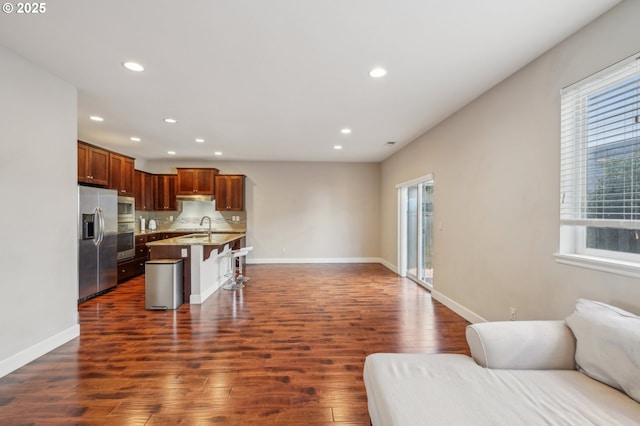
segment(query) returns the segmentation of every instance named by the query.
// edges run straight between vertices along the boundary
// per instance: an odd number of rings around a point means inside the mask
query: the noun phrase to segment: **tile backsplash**
[[[147,229],[149,220],[154,219],[157,224],[157,230],[163,231],[200,230],[204,231],[208,229],[208,221],[205,220],[202,226],[200,224],[202,217],[208,215],[211,219],[211,226],[214,231],[246,231],[246,212],[236,212],[216,211],[214,202],[190,201],[181,201],[181,210],[175,211],[136,211],[136,230],[140,230],[140,217],[145,218]]]

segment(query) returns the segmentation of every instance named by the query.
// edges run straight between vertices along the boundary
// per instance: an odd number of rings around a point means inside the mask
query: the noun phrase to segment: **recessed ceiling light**
[[[341,150],[342,148],[342,146],[340,145],[336,145],[332,148],[334,148],[334,150]]]
[[[344,134],[350,134],[352,132],[350,128],[343,128],[342,130],[341,128],[341,133]]]
[[[172,118],[165,118],[164,121],[166,123],[173,124],[177,123],[177,120]]]
[[[200,143],[204,143],[205,141],[205,140],[201,138],[197,138],[196,137],[195,142]]]
[[[93,115],[89,117],[90,119],[90,120],[98,122],[102,122],[105,120],[102,117]]]
[[[172,155],[176,155],[176,152],[174,151],[168,151],[167,154]]]
[[[387,72],[385,69],[378,67],[373,69],[369,72],[369,75],[374,78],[379,78],[384,76],[388,73]]]
[[[121,64],[127,69],[131,71],[138,72],[140,72],[144,70],[144,68],[141,64],[134,62],[128,61],[130,62],[125,62]]]
[[[218,151],[214,152],[214,155],[219,156],[223,155],[222,154],[222,152]]]
[[[138,137],[131,137],[130,140],[135,142],[139,142],[142,140]]]

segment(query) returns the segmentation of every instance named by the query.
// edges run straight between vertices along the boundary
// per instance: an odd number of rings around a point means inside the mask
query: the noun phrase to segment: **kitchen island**
[[[183,259],[183,300],[191,304],[201,304],[212,294],[229,280],[233,271],[232,264],[232,259],[229,255],[230,251],[244,246],[245,233],[197,233],[150,242],[146,244],[149,250],[149,259]]]

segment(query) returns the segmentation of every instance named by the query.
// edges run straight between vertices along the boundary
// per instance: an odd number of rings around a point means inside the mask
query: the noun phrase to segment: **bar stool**
[[[231,279],[229,283],[221,287],[226,290],[235,290],[240,289],[244,287],[244,283],[250,279],[243,275],[243,261],[240,257],[246,256],[254,247],[245,247],[240,249],[229,252],[227,256],[231,258],[231,272],[226,275],[231,275]],[[238,267],[238,272],[236,275],[235,266],[235,259],[238,259],[239,269]]]
[[[238,250],[234,254],[234,258],[238,258],[239,269],[238,274],[236,280],[242,284],[243,283],[249,280],[249,277],[245,277],[243,274],[243,259],[240,258],[244,256],[245,256],[254,248],[251,246],[247,247],[245,247]]]

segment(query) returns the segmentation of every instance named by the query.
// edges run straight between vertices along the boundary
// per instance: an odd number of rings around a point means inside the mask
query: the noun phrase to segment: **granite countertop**
[[[196,233],[201,234],[209,232],[207,229],[199,228],[193,228],[191,229],[161,229],[140,231],[138,230],[135,231],[135,236],[142,235],[148,235],[170,233]],[[212,230],[213,235],[220,234],[246,234],[246,229],[223,229],[219,230]]]
[[[228,243],[239,239],[245,237],[245,234],[241,233],[212,233],[210,239],[208,233],[199,232],[192,234],[150,242],[147,243],[147,246],[164,246],[187,245],[221,246]],[[171,231],[155,231],[158,232],[173,232]]]

